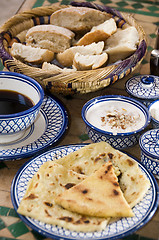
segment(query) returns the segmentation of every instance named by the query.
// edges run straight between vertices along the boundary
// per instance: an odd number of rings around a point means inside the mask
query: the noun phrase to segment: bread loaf
[[[104,41],[108,38],[114,33],[117,31],[117,28],[115,20],[112,18],[110,18],[110,19],[99,25],[92,28],[90,32],[86,33],[77,43],[77,45],[86,45],[90,44],[94,42]]]
[[[108,57],[109,56],[105,53],[98,55],[83,55],[79,53],[76,53],[73,61],[73,67],[74,67],[78,70],[85,70],[96,69],[103,66],[107,61]]]
[[[83,46],[75,46],[68,49],[61,53],[58,53],[56,57],[60,64],[67,67],[72,65],[74,57],[77,52],[83,55],[96,55],[101,54],[104,48],[104,42],[100,41],[102,42],[95,43],[89,44],[91,45]]]
[[[105,51],[109,56],[109,63],[113,63],[119,60],[122,60],[134,53],[137,48],[137,44],[139,43],[139,36],[138,32],[135,27],[131,26],[123,30],[122,29],[118,29],[116,33],[115,33],[110,37],[106,40],[105,45]]]
[[[90,29],[94,26],[98,25],[111,17],[106,13],[101,11],[90,8],[84,7],[67,7],[69,8],[64,8],[57,11],[52,14],[50,18],[50,22],[51,24],[61,26],[69,29],[76,32],[81,31],[90,31]]]
[[[39,64],[44,62],[48,62],[52,61],[54,57],[54,53],[53,52],[48,50],[49,49],[44,49],[36,48],[29,46],[24,45],[20,43],[13,43],[11,50],[11,55],[19,60],[24,61],[35,64]]]
[[[64,52],[63,51],[71,46],[71,42],[75,34],[71,31],[65,28],[53,25],[37,25],[29,29],[26,35],[26,41],[27,45],[30,45],[34,47],[38,47],[42,48],[47,49],[56,53],[60,52]]]

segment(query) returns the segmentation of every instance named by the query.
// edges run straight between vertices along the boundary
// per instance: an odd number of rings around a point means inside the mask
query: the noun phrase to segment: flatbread
[[[111,162],[109,161],[101,167],[94,173],[85,179],[81,182],[69,189],[65,191],[56,197],[55,202],[64,208],[70,211],[78,213],[83,215],[101,217],[130,217],[134,216],[133,212],[123,196],[123,194],[119,186],[118,180],[114,172],[113,167]]]
[[[61,193],[67,189],[75,185],[84,180],[87,177],[67,169],[63,166],[53,162],[52,160],[48,162],[44,163],[30,181],[25,194],[20,204],[18,209],[18,213],[41,221],[46,223],[60,226],[73,231],[80,231],[84,232],[95,231],[99,231],[104,230],[109,220],[109,219],[82,216],[82,215],[74,213],[64,209],[55,203],[54,199]]]
[[[88,176],[100,168],[105,162],[110,161],[112,162],[115,173],[119,178],[119,184],[126,200],[131,207],[131,208],[141,201],[146,193],[150,186],[150,182],[146,176],[139,167],[137,162],[127,155],[120,151],[113,148],[112,146],[105,142],[101,141],[101,142],[87,145],[76,151],[71,153],[64,157],[54,161],[61,164],[67,168],[72,170],[78,173]]]
[[[63,193],[67,189],[84,181],[92,174],[98,173],[100,167],[110,161],[111,161],[115,173],[118,178],[119,184],[125,198],[131,208],[139,202],[140,202],[150,186],[149,180],[139,167],[137,162],[125,154],[113,148],[105,142],[100,142],[98,143],[90,144],[62,158],[44,163],[33,177],[29,183],[25,194],[18,208],[18,213],[41,221],[46,223],[60,226],[73,231],[87,232],[100,231],[105,229],[111,218],[93,217],[79,214],[65,209],[56,203],[55,200],[59,194]]]

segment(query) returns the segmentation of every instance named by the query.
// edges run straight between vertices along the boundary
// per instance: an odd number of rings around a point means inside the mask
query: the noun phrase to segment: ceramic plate
[[[148,172],[140,162],[138,162],[140,169],[145,173],[151,184],[150,188],[142,201],[133,208],[133,212],[135,213],[135,216],[131,218],[123,218],[113,223],[108,225],[105,230],[97,232],[87,232],[89,233],[71,231],[54,225],[46,224],[36,220],[20,215],[20,218],[30,227],[34,230],[47,237],[55,239],[64,240],[62,239],[80,240],[87,239],[85,240],[94,239],[102,240],[107,239],[116,239],[131,234],[149,221],[155,212],[157,208],[157,201],[158,187],[156,181],[152,175]],[[57,147],[43,154],[32,159],[23,165],[16,175],[12,183],[11,192],[11,196],[13,205],[16,211],[19,205],[19,204],[23,197],[27,187],[28,182],[38,170],[43,163],[47,161],[54,160],[64,156],[71,152],[75,151],[84,146],[85,145],[70,145],[68,146]],[[133,158],[135,162],[138,160]]]
[[[45,148],[53,144],[54,145],[61,137],[64,133],[67,127],[68,121],[68,119],[66,111],[62,105],[59,101],[49,96],[45,96],[42,105],[40,112],[35,122],[26,130],[24,132],[20,139],[17,140],[9,143],[6,143],[0,144],[0,161],[5,160],[12,160],[20,158],[25,158],[30,156],[41,151]]]

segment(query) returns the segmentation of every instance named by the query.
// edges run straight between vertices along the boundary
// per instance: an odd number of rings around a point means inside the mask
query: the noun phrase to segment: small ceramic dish
[[[38,114],[42,104],[44,97],[44,93],[43,89],[39,83],[33,79],[24,75],[16,73],[6,72],[0,72],[0,95],[1,93],[0,99],[1,107],[3,110],[1,109],[0,120],[0,143],[12,141],[20,137],[23,131],[29,127],[35,120]],[[3,98],[1,97],[3,93]],[[9,105],[11,102],[11,106]]]
[[[159,78],[158,76],[148,75],[139,75],[133,77],[128,80],[127,81],[125,87],[130,97],[132,97],[137,100],[141,102],[147,106],[153,102],[154,100],[159,99]]]
[[[105,141],[107,142],[115,148],[120,149],[130,147],[137,143],[139,138],[143,131],[148,125],[150,122],[150,115],[148,109],[141,103],[133,99],[124,96],[114,95],[108,95],[106,96],[102,96],[92,99],[85,104],[82,109],[82,116],[84,123],[85,121],[87,131],[90,139],[94,142]]]
[[[149,105],[148,109],[151,116],[151,121],[153,129],[154,128],[159,128],[159,100],[157,100],[153,102]]]
[[[154,174],[155,177],[159,179],[159,129],[152,129],[146,132],[140,137],[139,142],[140,147],[141,151],[141,161],[144,165],[150,172]]]

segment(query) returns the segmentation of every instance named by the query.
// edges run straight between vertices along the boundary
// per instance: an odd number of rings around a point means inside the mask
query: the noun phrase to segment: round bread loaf
[[[52,14],[50,18],[50,23],[56,25],[64,27],[76,32],[81,31],[88,31],[94,26],[96,26],[102,23],[110,18],[109,14],[106,13],[101,11],[90,8],[84,7],[67,7],[69,8],[64,8],[57,11]]]

